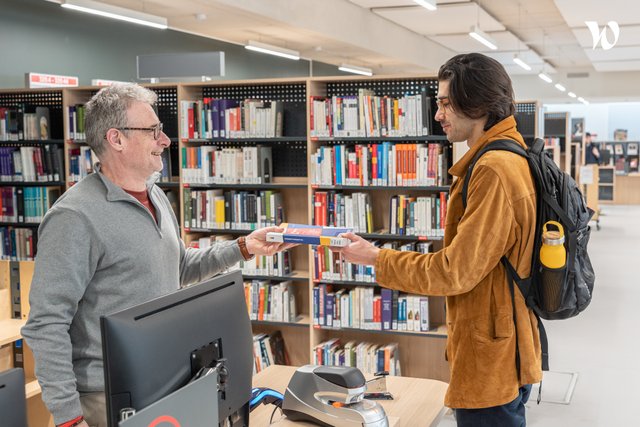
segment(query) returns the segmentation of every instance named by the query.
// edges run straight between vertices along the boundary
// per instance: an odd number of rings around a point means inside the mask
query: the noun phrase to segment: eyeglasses
[[[449,96],[444,96],[437,99],[436,100],[436,104],[438,108],[438,109],[442,110],[445,114],[451,111],[452,107],[451,102],[449,102],[448,97]]]
[[[163,131],[163,124],[162,122],[158,122],[157,124],[150,127],[145,128],[141,127],[129,127],[115,128],[121,131],[128,130],[129,130],[152,131],[154,140],[159,140],[160,136]]]

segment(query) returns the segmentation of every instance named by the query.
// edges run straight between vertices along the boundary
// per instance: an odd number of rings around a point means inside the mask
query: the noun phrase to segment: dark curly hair
[[[493,58],[477,53],[470,53],[455,56],[442,65],[438,74],[438,81],[449,81],[449,101],[456,112],[472,119],[477,119],[487,115],[488,119],[484,129],[486,131],[500,121],[515,113],[514,95],[511,80],[503,66]]]

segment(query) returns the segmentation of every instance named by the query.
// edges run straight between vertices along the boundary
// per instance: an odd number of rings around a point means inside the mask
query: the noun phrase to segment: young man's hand
[[[346,261],[357,264],[368,265],[375,265],[376,260],[379,253],[380,249],[363,238],[353,233],[343,233],[338,237],[343,237],[348,239],[352,242],[348,246],[344,247],[331,247],[332,251],[341,253]]]
[[[284,250],[297,246],[296,244],[287,243],[269,242],[266,241],[266,236],[268,232],[277,232],[282,233],[285,229],[278,227],[266,227],[254,231],[247,236],[245,241],[247,250],[251,255],[273,255]]]

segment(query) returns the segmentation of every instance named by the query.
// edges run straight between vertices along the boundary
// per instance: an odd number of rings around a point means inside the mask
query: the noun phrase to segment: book
[[[279,226],[285,229],[284,233],[272,232],[267,233],[266,241],[271,242],[298,243],[305,244],[343,247],[348,245],[350,241],[346,238],[337,237],[341,234],[353,231],[349,228],[332,227],[300,224],[292,224],[284,223]]]

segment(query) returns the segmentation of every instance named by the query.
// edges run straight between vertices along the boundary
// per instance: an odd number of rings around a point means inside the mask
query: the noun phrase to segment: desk
[[[386,381],[388,390],[395,398],[391,401],[379,401],[384,408],[390,422],[390,426],[436,426],[446,411],[444,404],[444,396],[448,386],[446,383],[436,380],[388,376]],[[274,365],[256,374],[253,378],[253,387],[268,387],[283,393],[297,367]],[[255,427],[265,427],[269,425],[269,420],[274,407],[270,405],[261,405],[251,413],[250,424]],[[300,426],[313,424],[291,422],[281,418],[280,410],[275,412],[273,425],[279,426]]]

